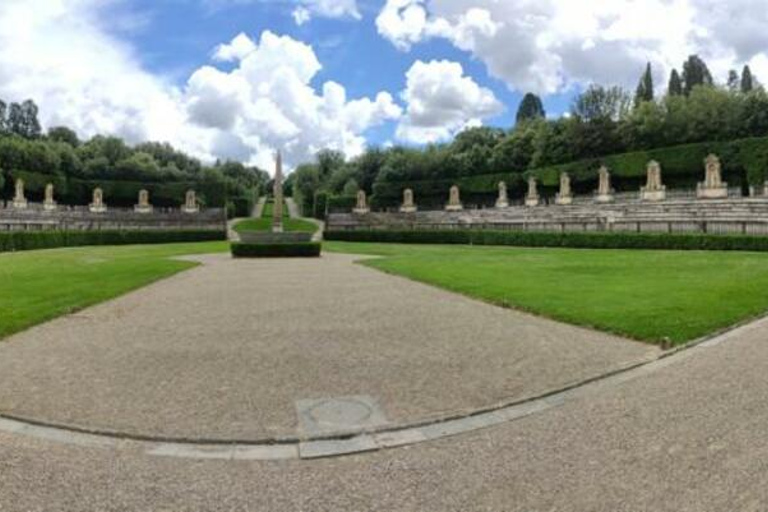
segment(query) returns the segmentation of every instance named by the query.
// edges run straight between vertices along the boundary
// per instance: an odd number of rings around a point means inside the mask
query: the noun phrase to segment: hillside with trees
[[[41,200],[47,183],[54,183],[58,201],[64,204],[81,205],[90,203],[93,188],[100,187],[104,190],[105,200],[109,205],[129,207],[136,203],[139,190],[149,189],[152,203],[161,207],[177,206],[183,202],[186,190],[195,189],[201,202],[208,207],[226,207],[231,215],[248,215],[259,192],[263,189],[270,178],[265,171],[236,162],[221,162],[208,166],[165,143],[149,142],[131,146],[118,137],[99,135],[82,142],[73,130],[66,127],[53,127],[43,134],[38,117],[38,109],[33,101],[28,100],[20,104],[0,102],[0,190],[4,199],[12,198],[15,178],[21,178],[25,181],[26,193],[31,200]]]
[[[672,71],[664,94],[658,94],[650,63],[643,72],[634,95],[619,87],[592,85],[575,98],[568,115],[548,120],[540,98],[528,93],[519,106],[516,125],[509,130],[488,127],[472,128],[458,134],[451,143],[415,148],[403,147],[371,148],[362,155],[346,162],[341,154],[331,151],[320,152],[316,162],[298,167],[291,180],[295,194],[305,213],[313,212],[322,215],[328,203],[340,207],[354,203],[350,196],[360,187],[370,194],[376,206],[396,206],[403,188],[412,187],[420,204],[444,201],[451,183],[474,192],[477,204],[492,204],[499,178],[503,177],[511,184],[509,193],[520,198],[524,192],[524,177],[532,173],[549,177],[556,166],[575,167],[579,170],[575,186],[587,190],[597,178],[597,166],[609,158],[616,165],[632,161],[632,169],[617,169],[619,189],[637,187],[645,173],[645,159],[650,151],[681,146],[688,149],[672,150],[662,155],[675,170],[673,186],[693,187],[703,168],[698,153],[718,150],[722,152],[726,172],[735,185],[762,184],[768,164],[767,142],[726,145],[727,142],[768,136],[768,95],[746,65],[741,72],[731,71],[728,84],[716,84],[705,62],[694,54],[682,65],[682,72]],[[631,155],[629,160],[615,157],[623,154]],[[685,157],[685,164],[672,160]]]

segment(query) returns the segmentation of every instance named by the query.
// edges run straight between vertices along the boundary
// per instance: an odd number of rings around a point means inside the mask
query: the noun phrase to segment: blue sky
[[[522,94],[529,91],[540,94],[550,117],[566,113],[575,94],[591,83],[622,86],[632,91],[647,62],[652,62],[658,93],[662,94],[670,71],[694,52],[704,57],[717,80],[724,81],[729,69],[749,64],[759,80],[768,78],[768,11],[763,0],[595,0],[588,2],[561,0],[1,0],[0,5],[0,97],[6,101],[36,100],[44,126],[69,125],[84,139],[97,134],[116,134],[133,143],[149,140],[165,141],[204,160],[234,159],[268,168],[275,150],[283,150],[288,168],[312,159],[318,150],[332,147],[353,158],[370,145],[445,143],[467,126],[489,125],[510,129]]]

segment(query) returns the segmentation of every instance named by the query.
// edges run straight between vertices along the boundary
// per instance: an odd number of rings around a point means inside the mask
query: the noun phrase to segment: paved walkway
[[[0,414],[94,430],[174,439],[252,441],[293,438],[359,426],[380,427],[428,421],[534,396],[658,354],[654,347],[492,306],[353,264],[352,256],[330,254],[316,260],[232,260],[228,255],[201,256],[202,266],[107,303],[26,331],[0,344]],[[312,416],[320,425],[298,421],[315,400],[357,397],[373,410],[370,418],[344,420],[350,408],[326,411],[343,417],[333,421]]]
[[[435,442],[349,457],[311,461],[263,462],[186,460],[139,455],[130,441],[117,450],[84,448],[0,433],[0,511],[194,510],[333,511],[547,511],[763,511],[768,500],[768,400],[766,324],[762,322],[721,343],[698,348],[668,360],[668,364],[632,380],[609,386],[553,409],[493,428]]]

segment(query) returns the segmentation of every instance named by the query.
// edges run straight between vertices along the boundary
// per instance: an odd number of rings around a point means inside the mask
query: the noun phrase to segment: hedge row
[[[492,204],[497,194],[498,183],[503,180],[507,183],[510,196],[514,198],[522,198],[527,189],[526,182],[528,176],[535,176],[539,181],[541,193],[545,196],[554,196],[559,187],[559,177],[562,172],[569,173],[574,191],[578,194],[588,194],[597,188],[598,168],[604,163],[611,171],[613,187],[618,191],[636,191],[645,181],[647,163],[653,159],[661,163],[663,180],[670,188],[695,188],[696,183],[704,179],[704,158],[711,153],[717,154],[722,160],[724,177],[731,186],[761,185],[768,177],[768,138],[750,138],[732,141],[699,143],[613,155],[531,170],[524,173],[502,173],[446,179],[411,181],[385,182],[380,181],[374,184],[373,205],[381,207],[398,205],[402,199],[402,193],[405,188],[413,189],[417,204],[426,205],[440,204],[447,201],[449,187],[458,184],[464,201],[471,204]]]
[[[321,253],[321,243],[317,242],[304,242],[302,243],[284,243],[264,244],[242,243],[231,243],[231,249],[232,255],[237,258],[287,257],[318,257]]]
[[[225,240],[227,235],[224,231],[206,230],[130,231],[106,230],[102,231],[72,231],[6,232],[0,233],[0,252],[18,251],[66,247],[104,245],[155,244]]]
[[[325,240],[334,241],[422,244],[457,244],[538,247],[552,247],[616,249],[714,250],[768,251],[768,237],[739,235],[677,234],[655,233],[606,232],[561,233],[479,230],[423,230],[399,231],[377,230],[356,230],[354,231],[328,231],[324,233]]]

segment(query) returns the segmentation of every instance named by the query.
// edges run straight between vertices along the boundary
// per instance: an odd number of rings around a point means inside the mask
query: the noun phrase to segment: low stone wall
[[[685,199],[655,203],[632,202],[601,204],[577,204],[566,206],[552,206],[493,208],[456,211],[420,211],[412,213],[372,212],[363,214],[349,213],[332,213],[328,216],[326,230],[402,229],[484,229],[559,232],[604,231],[659,232],[677,233],[692,232],[719,234],[739,234],[768,235],[768,197],[719,200],[705,200]]]
[[[101,213],[91,212],[88,207],[74,206],[59,206],[54,210],[45,210],[41,204],[30,203],[25,209],[17,209],[9,205],[5,206],[0,205],[0,231],[89,230],[204,230],[226,231],[226,212],[222,209],[208,209],[193,213],[185,213],[178,209],[169,209],[155,208],[151,213],[140,213],[131,209],[111,208]]]

